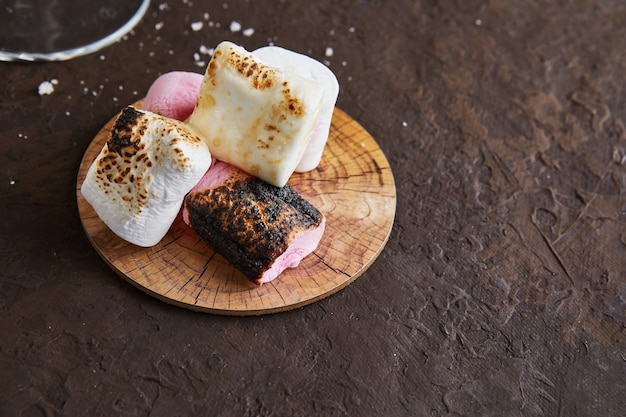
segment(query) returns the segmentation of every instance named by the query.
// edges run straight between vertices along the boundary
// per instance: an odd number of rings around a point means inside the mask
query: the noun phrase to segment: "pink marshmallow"
[[[142,107],[145,110],[150,111],[171,118],[181,121],[185,121],[191,114],[195,107],[201,84],[203,79],[203,75],[197,73],[181,71],[174,71],[163,74],[156,79],[149,89]]]

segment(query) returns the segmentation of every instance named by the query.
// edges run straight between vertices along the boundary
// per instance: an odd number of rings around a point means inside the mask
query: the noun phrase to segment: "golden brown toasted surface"
[[[188,121],[193,128],[202,135],[214,157],[229,163],[276,186],[284,186],[302,158],[314,131],[325,92],[317,81],[295,74],[285,72],[268,65],[243,48],[229,41],[223,41],[216,47],[203,79],[196,106]]]
[[[113,199],[118,197],[129,204],[124,207],[136,214],[140,213],[147,203],[150,197],[150,184],[153,179],[152,173],[154,168],[160,164],[167,163],[174,169],[181,172],[190,168],[192,162],[181,146],[183,143],[202,144],[202,139],[184,130],[178,130],[180,123],[152,113],[143,112],[131,106],[126,106],[116,120],[109,139],[103,148],[100,156],[96,161],[95,179],[99,187],[103,189],[105,194],[111,194]],[[145,135],[150,128],[151,135]],[[169,138],[169,144],[166,143],[165,137]]]

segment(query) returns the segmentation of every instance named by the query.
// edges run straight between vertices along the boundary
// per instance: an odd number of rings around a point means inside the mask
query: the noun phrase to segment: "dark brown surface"
[[[1,200],[0,259],[0,415],[166,416],[204,414],[228,416],[344,415],[539,416],[622,416],[626,407],[626,109],[624,79],[626,72],[626,7],[622,1],[356,1],[284,2],[235,1],[195,2],[155,2],[139,27],[123,41],[101,52],[62,64],[2,64],[0,131]],[[173,70],[203,71],[193,55],[228,38],[251,50],[271,41],[329,62],[342,84],[338,106],[360,122],[377,140],[390,161],[397,184],[398,208],[394,230],[382,255],[360,279],[333,296],[297,310],[260,317],[222,317],[188,311],[150,297],[119,278],[97,255],[81,229],[74,192],[77,170],[86,147],[102,125],[124,105],[141,97],[158,74]],[[39,96],[36,87],[50,78],[59,80],[52,95]],[[231,19],[255,30],[252,36],[229,32]],[[205,12],[210,14],[201,31],[193,31],[190,23],[203,20]]]

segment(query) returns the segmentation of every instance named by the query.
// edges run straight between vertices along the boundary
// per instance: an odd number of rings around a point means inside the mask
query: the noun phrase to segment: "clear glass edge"
[[[125,24],[115,31],[103,38],[95,42],[82,46],[70,49],[48,53],[18,52],[14,52],[0,51],[0,61],[11,62],[61,61],[69,60],[81,56],[96,52],[116,42],[133,29],[140,21],[148,10],[150,4],[150,0],[144,0],[134,15]]]

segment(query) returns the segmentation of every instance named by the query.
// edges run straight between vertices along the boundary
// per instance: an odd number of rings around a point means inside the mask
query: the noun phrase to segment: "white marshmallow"
[[[211,164],[211,155],[205,143],[181,122],[127,106],[117,119],[110,138],[90,167],[81,188],[81,193],[94,209],[99,217],[115,234],[133,244],[144,247],[153,246],[164,237],[180,210],[184,197],[202,177]]]
[[[309,144],[295,170],[301,172],[309,171],[317,167],[321,159],[325,145],[327,141],[333,113],[339,92],[339,83],[334,73],[324,64],[308,56],[276,46],[266,46],[253,51],[253,55],[268,65],[284,71],[287,75],[294,74],[317,81],[324,90],[324,97],[318,118]]]
[[[244,49],[226,40],[217,46],[204,76],[196,107],[188,122],[205,140],[213,156],[231,164],[278,187],[284,186],[300,161],[311,138],[325,92],[318,82],[293,73],[287,74],[266,64]]]

